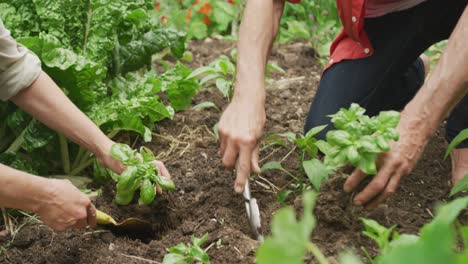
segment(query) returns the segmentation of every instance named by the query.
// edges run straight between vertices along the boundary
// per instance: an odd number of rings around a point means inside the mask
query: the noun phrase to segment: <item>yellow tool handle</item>
[[[103,225],[107,225],[111,224],[116,225],[117,223],[111,216],[101,211],[96,209],[96,219],[98,224]]]

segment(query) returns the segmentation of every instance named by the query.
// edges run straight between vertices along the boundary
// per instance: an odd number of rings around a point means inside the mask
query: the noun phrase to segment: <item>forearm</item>
[[[264,86],[264,82],[266,66],[271,48],[278,31],[279,23],[284,6],[284,0],[248,0],[246,6],[239,34],[237,68],[235,97],[247,96],[264,100],[265,95]]]
[[[86,148],[97,155],[101,155],[103,151],[107,151],[113,143],[89,118],[76,107],[46,73],[42,72],[35,82],[28,88],[23,90],[11,99],[15,104],[52,129],[60,133]]]
[[[468,92],[468,48],[466,41],[468,38],[468,9],[465,10],[450,38],[442,56],[434,71],[415,97],[406,107],[404,112],[419,117],[423,122],[427,129],[427,136],[431,137],[440,123],[456,105]]]
[[[52,191],[47,188],[49,188],[48,179],[32,175],[9,167],[4,165],[0,164],[0,206],[19,209],[34,212],[36,211],[40,204],[52,197],[51,195]]]

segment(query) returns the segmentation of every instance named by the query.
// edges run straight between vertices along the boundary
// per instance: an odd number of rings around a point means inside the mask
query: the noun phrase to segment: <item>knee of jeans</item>
[[[317,115],[309,112],[309,113],[306,120],[304,128],[304,135],[313,128],[318,126],[327,125],[324,129],[315,135],[314,137],[319,140],[325,140],[326,138],[326,134],[330,129],[331,131],[332,126],[330,123],[330,121],[326,122],[323,118],[321,118]]]

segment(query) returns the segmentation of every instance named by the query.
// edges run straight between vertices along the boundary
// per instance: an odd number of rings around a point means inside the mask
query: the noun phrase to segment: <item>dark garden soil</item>
[[[252,239],[246,216],[243,197],[233,192],[233,174],[223,169],[218,152],[218,145],[212,130],[220,116],[220,112],[212,108],[199,110],[187,110],[177,114],[174,120],[163,121],[154,133],[153,142],[145,145],[154,150],[165,163],[178,187],[176,191],[159,196],[154,204],[149,207],[135,205],[120,207],[113,204],[114,187],[111,183],[103,187],[103,194],[95,201],[96,207],[114,216],[119,220],[132,216],[144,219],[152,223],[155,231],[130,236],[102,228],[55,233],[43,225],[27,225],[21,228],[14,238],[3,237],[4,245],[11,241],[9,248],[0,258],[2,263],[160,263],[168,247],[181,242],[189,242],[192,235],[199,236],[209,232],[209,238],[205,245],[213,263],[253,263],[257,242]],[[385,204],[372,211],[365,211],[351,205],[351,196],[342,192],[343,175],[337,175],[325,184],[318,198],[315,212],[318,222],[312,239],[333,263],[344,248],[355,248],[359,253],[362,245],[372,254],[376,253],[375,245],[361,234],[363,228],[359,218],[364,217],[372,218],[387,226],[397,224],[399,232],[416,233],[422,225],[431,220],[436,203],[448,200],[450,172],[450,162],[442,160],[446,146],[441,129],[435,139],[431,141],[421,161],[412,174],[404,179],[396,195]],[[305,43],[278,46],[274,48],[272,59],[287,71],[285,75],[274,75],[268,86],[266,134],[288,132],[301,133],[305,117],[319,80],[321,69],[314,58],[314,51]],[[266,173],[252,182],[252,191],[260,206],[264,233],[268,233],[272,215],[279,207],[272,185],[282,188],[292,180],[284,173],[276,171]],[[221,54],[228,54],[235,45],[231,42],[214,41],[191,43],[190,48],[195,56],[192,68],[207,64]],[[300,166],[297,152],[289,154],[290,148],[280,147],[265,150],[261,155],[263,162],[284,160],[281,164],[295,175],[299,175]],[[222,110],[227,102],[216,89],[202,89],[195,98],[193,105],[206,101],[212,101]],[[287,203],[299,208],[301,204],[296,193],[288,198]]]

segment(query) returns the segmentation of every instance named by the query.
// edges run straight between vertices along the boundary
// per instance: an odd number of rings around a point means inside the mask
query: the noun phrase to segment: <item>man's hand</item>
[[[257,173],[261,172],[258,164],[259,154],[259,140],[262,136],[265,122],[265,113],[263,100],[247,100],[238,98],[234,98],[221,117],[218,130],[219,132],[222,161],[225,167],[229,169],[236,167],[236,179],[234,187],[235,191],[239,193],[243,191],[246,182],[252,170]]]
[[[89,198],[75,187],[69,180],[48,179],[48,184],[47,199],[43,200],[35,212],[39,215],[42,221],[48,226],[57,231],[64,231],[71,228],[83,228],[89,225],[93,227],[96,226],[96,211]]]
[[[364,205],[368,208],[372,208],[384,201],[393,194],[394,194],[402,177],[408,175],[413,169],[420,157],[434,129],[424,126],[424,119],[413,114],[402,112],[401,120],[398,126],[400,137],[398,141],[391,143],[392,147],[390,151],[379,156],[378,163],[378,172],[367,186],[359,193],[355,197],[353,202],[357,205]],[[343,188],[347,192],[351,192],[358,186],[361,181],[367,177],[372,177],[365,174],[357,168],[346,181]]]

